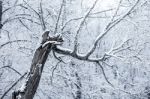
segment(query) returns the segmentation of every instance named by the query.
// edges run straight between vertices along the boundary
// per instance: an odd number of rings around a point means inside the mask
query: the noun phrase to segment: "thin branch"
[[[25,17],[16,17],[14,18],[9,18],[5,20],[2,24],[2,25],[6,25],[5,24],[15,20],[22,19],[32,22],[38,25],[42,25],[40,23],[36,22],[31,19],[29,19]]]
[[[46,25],[44,20],[43,13],[42,2],[40,2],[40,8],[41,14],[39,13],[34,9],[24,0],[23,0],[28,7],[34,12],[35,12],[35,13],[38,17],[40,21],[40,23],[42,27],[43,31],[44,30],[46,29]],[[27,7],[27,9],[28,9],[28,8]]]
[[[11,69],[12,70],[21,76],[23,75],[18,71],[10,66],[4,66],[0,68],[0,69],[7,68]]]
[[[19,22],[28,30],[31,31],[27,25],[20,19],[19,18]]]
[[[19,19],[21,19],[34,23],[38,25],[42,25],[40,23],[36,22],[31,19],[30,19],[23,17],[19,17]]]
[[[129,39],[125,40],[120,44],[118,46],[114,47],[114,43],[108,52],[105,54],[109,55],[113,54],[112,55],[122,51],[130,48],[132,46],[129,46],[125,48],[123,48],[124,45],[130,41],[128,40],[130,40],[132,39]]]
[[[78,39],[79,33],[83,26],[87,18],[96,5],[96,4],[98,1],[99,0],[95,0],[94,4],[92,6],[85,16],[84,17],[80,24],[75,37],[74,46],[74,54],[76,54],[77,50],[78,43]]]
[[[84,18],[83,15],[82,17],[74,18],[67,21],[64,25],[61,30],[63,31],[67,25],[73,21],[79,20]],[[105,10],[92,13],[89,14],[89,19],[91,17],[92,19],[92,15],[94,15],[108,12],[113,10],[115,9],[109,9]]]
[[[9,89],[2,95],[1,99],[3,99],[6,95],[18,82],[24,78],[27,73],[28,72],[24,73],[25,74],[21,76]]]
[[[55,27],[54,34],[58,33],[57,32],[59,22],[60,18],[63,8],[65,0],[63,0],[60,8],[58,16]]]
[[[27,40],[15,40],[13,41],[9,41],[1,45],[0,44],[0,49],[6,45],[11,43],[24,42],[31,42]]]
[[[26,9],[29,9],[30,8],[33,12],[35,12],[36,15],[40,18],[40,14],[28,4],[28,3],[24,0],[23,1],[28,7],[25,7]],[[28,8],[28,7],[30,7]],[[22,5],[23,6],[23,5]]]
[[[94,52],[99,41],[100,40],[114,27],[119,23],[130,14],[131,14],[131,13],[134,9],[138,3],[140,1],[138,0],[136,2],[130,9],[127,13],[120,18],[116,20],[115,20],[112,22],[110,23],[113,24],[108,27],[110,28],[106,28],[103,33],[99,34],[94,43],[90,50],[88,52],[86,56],[87,57],[88,57]]]
[[[103,66],[98,62],[96,62],[100,67],[102,71],[104,77],[107,83],[113,87],[114,87],[112,83],[110,82],[106,76]]]
[[[62,57],[57,57],[55,51],[51,51],[53,52],[53,56],[58,60],[64,63],[65,65],[66,63],[60,58]]]
[[[3,14],[12,9],[13,8],[18,7],[16,6],[20,6],[20,4],[16,5],[15,5],[11,7],[9,7],[2,11]]]
[[[63,31],[64,29],[70,22],[82,19],[83,18],[85,17],[77,17],[79,18],[75,18],[71,19],[65,23],[65,24],[62,28],[61,30]]]
[[[46,30],[46,26],[43,15],[43,11],[42,0],[41,0],[40,5],[40,13],[41,11],[40,15],[40,19],[43,30]]]
[[[51,83],[52,85],[53,81],[54,72],[57,68],[59,64],[60,63],[62,62],[61,61],[57,62],[57,63],[52,71],[51,79]]]
[[[117,15],[121,4],[122,2],[122,0],[120,0],[120,1],[116,10],[110,21],[106,27],[106,29],[109,28],[109,27],[114,20],[114,19]]]

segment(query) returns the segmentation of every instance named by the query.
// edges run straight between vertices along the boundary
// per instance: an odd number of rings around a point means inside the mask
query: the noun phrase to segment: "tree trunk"
[[[26,82],[24,83],[20,89],[14,92],[13,91],[12,98],[13,99],[33,99],[34,96],[39,84],[43,68],[49,54],[52,49],[52,47],[54,47],[61,42],[62,42],[62,38],[57,37],[53,37],[53,38],[48,37],[46,38],[50,38],[46,40],[45,45],[42,41],[43,45],[42,45],[38,48],[36,49],[32,62],[29,74],[28,75]],[[45,39],[44,37],[43,39]]]
[[[51,44],[43,48],[38,48],[35,53],[33,59],[31,67],[30,72],[27,78],[27,82],[22,86],[27,88],[23,89],[21,89],[14,93],[13,94],[13,99],[33,99],[34,96],[40,81],[41,76],[43,68],[49,53],[50,53],[51,49]]]

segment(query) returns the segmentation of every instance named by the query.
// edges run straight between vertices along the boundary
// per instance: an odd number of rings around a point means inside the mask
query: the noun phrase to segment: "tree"
[[[31,65],[31,67],[27,80],[23,86],[23,90],[21,89],[17,89],[19,90],[12,94],[14,95],[14,99],[18,98],[16,97],[20,97],[23,99],[27,99],[24,97],[28,97],[28,99],[32,99],[36,91],[39,84],[39,83],[43,68],[47,58],[50,51],[51,49],[54,53],[57,53],[70,56],[77,59],[95,64],[97,64],[97,66],[99,66],[106,81],[110,86],[114,87],[114,86],[108,79],[106,74],[105,73],[104,67],[103,65],[109,64],[105,63],[112,58],[117,58],[119,59],[123,56],[117,56],[117,54],[125,50],[130,50],[130,46],[128,46],[128,44],[130,40],[128,39],[123,40],[117,47],[115,43],[114,44],[110,49],[102,54],[101,57],[95,55],[95,52],[100,41],[102,41],[109,32],[117,25],[122,21],[127,19],[125,18],[131,15],[137,10],[136,6],[139,4],[139,0],[135,1],[131,8],[123,13],[123,14],[118,11],[123,10],[121,9],[123,2],[122,0],[120,1],[117,8],[115,9],[111,9],[98,12],[92,12],[98,2],[98,0],[95,1],[94,3],[88,10],[83,17],[74,18],[67,21],[65,22],[67,23],[60,24],[60,21],[64,21],[66,19],[62,18],[61,20],[62,12],[67,1],[63,0],[61,4],[60,8],[58,12],[58,15],[54,20],[56,24],[55,25],[52,29],[53,34],[55,34],[59,32],[64,36],[63,32],[64,33],[66,33],[69,31],[69,27],[67,31],[66,27],[73,21],[77,21],[80,20],[80,24],[75,33],[74,40],[73,50],[64,48],[60,46],[56,46],[54,42],[49,39],[49,40],[42,45],[42,49],[39,49],[40,47],[37,48],[34,55],[32,63],[37,58],[35,57],[39,57],[37,63],[36,61],[34,65]],[[87,25],[88,20],[90,23],[90,18],[94,18],[95,16],[93,15],[101,13],[105,13],[108,11],[114,11],[114,13],[108,23],[105,27],[102,32],[100,32],[93,43],[91,48],[84,54],[79,53],[79,40],[80,34],[84,28],[84,25]],[[37,11],[28,4],[28,2],[24,1],[25,5],[21,5],[23,6],[21,7],[26,9],[30,12],[32,11],[38,17],[34,18],[36,19],[41,23],[33,22],[40,25],[42,30],[46,30],[48,22],[45,21],[46,17],[50,15],[51,14],[48,9],[48,15],[45,16],[44,8],[43,7],[42,2],[41,0],[40,5],[38,11]],[[79,84],[77,85],[77,95],[79,95],[78,92],[81,91],[80,86],[79,88],[78,86],[82,83],[80,83],[78,73],[75,73],[77,79]],[[55,58],[61,61],[60,57],[55,56]],[[20,23],[25,24],[23,22],[20,18]],[[25,27],[29,30],[28,26],[24,25],[24,27]],[[35,84],[33,83],[30,82],[35,81]],[[30,72],[34,71],[34,73],[33,74]],[[44,58],[40,56],[44,55]],[[34,76],[34,75],[38,75],[39,76]],[[34,79],[37,77],[37,80]],[[32,87],[28,87],[28,85],[30,86]],[[28,93],[32,92],[32,94]],[[57,41],[58,40],[54,41],[57,42]],[[35,85],[35,87],[32,86]],[[81,92],[79,93],[82,94]],[[79,98],[74,98],[77,99]]]

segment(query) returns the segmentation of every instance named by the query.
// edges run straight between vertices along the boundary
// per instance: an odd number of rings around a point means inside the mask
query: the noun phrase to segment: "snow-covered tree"
[[[149,61],[150,57],[149,52],[149,26],[150,0],[10,0],[0,0],[0,22],[1,26],[0,41],[0,91],[1,98],[26,99],[38,98],[47,99],[149,99],[150,95],[149,74]],[[45,31],[50,33],[46,36],[46,40],[43,34]]]

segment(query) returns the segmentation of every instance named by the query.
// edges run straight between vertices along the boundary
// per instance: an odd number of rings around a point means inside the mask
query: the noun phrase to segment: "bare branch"
[[[130,9],[127,13],[120,18],[116,20],[115,20],[112,22],[110,23],[113,24],[108,27],[110,28],[106,28],[103,33],[99,34],[94,43],[90,50],[88,52],[86,56],[87,57],[88,57],[94,52],[99,41],[100,40],[114,27],[119,23],[130,14],[131,14],[131,13],[134,9],[138,3],[140,1],[138,0],[136,2]]]
[[[0,49],[6,45],[11,43],[22,42],[31,42],[27,40],[15,40],[13,41],[9,41],[1,45],[0,44]]]
[[[132,39],[129,39],[125,40],[120,44],[117,46],[115,48],[113,44],[112,46],[108,52],[105,53],[109,56],[114,56],[114,54],[115,54],[122,51],[127,49],[131,47],[132,46],[129,46],[125,48],[123,48],[124,45],[130,41],[128,40],[130,40]]]
[[[58,33],[57,32],[57,30],[60,18],[63,8],[65,1],[66,0],[63,0],[60,8],[58,16],[55,27],[54,34]]]
[[[60,58],[62,57],[57,57],[55,52],[53,50],[52,53],[53,51],[53,56],[58,60],[64,63],[65,65],[66,63]]]
[[[28,30],[31,31],[27,25],[20,19],[19,18],[20,23]]]
[[[109,28],[109,27],[114,20],[115,16],[116,17],[119,10],[120,6],[122,2],[122,0],[120,0],[120,1],[116,10],[110,21],[106,27],[106,29]]]
[[[39,13],[34,9],[24,0],[23,0],[25,3],[29,8],[25,7],[27,8],[25,9],[29,9],[30,8],[34,13],[35,11],[35,13],[38,17],[40,21],[40,23],[42,27],[43,31],[44,30],[46,29],[46,25],[44,20],[43,13],[42,0],[40,3],[40,12],[42,13]]]
[[[107,83],[113,87],[114,87],[111,82],[110,82],[106,76],[103,66],[98,62],[96,62],[100,67],[102,71],[104,77]]]
[[[94,8],[98,0],[95,0],[95,1],[91,8],[90,9],[84,17],[80,24],[75,37],[74,46],[74,54],[76,54],[77,50],[78,43],[78,39],[79,33],[83,26],[87,18],[91,12]]]
[[[28,7],[25,7],[26,9],[29,9],[30,8],[40,18],[40,14],[34,9],[24,0],[23,1]],[[28,7],[30,7],[28,8]],[[22,6],[23,6],[23,5]]]
[[[10,66],[4,66],[0,68],[0,69],[7,68],[11,69],[12,70],[21,76],[23,75],[18,71]]]
[[[23,19],[34,23],[38,25],[42,25],[40,23],[36,22],[31,19],[21,16],[17,17],[11,18],[9,18],[5,20],[2,24],[2,25],[6,25],[5,24],[15,20]]]
[[[40,5],[40,13],[41,11],[40,15],[40,19],[42,26],[43,30],[46,30],[46,26],[43,15],[43,9],[42,4],[42,0],[41,0]]]
[[[1,12],[3,13],[3,14],[12,9],[13,8],[18,7],[16,6],[20,6],[20,4],[16,5],[15,5],[11,7],[7,8]]]
[[[67,25],[73,21],[79,20],[84,18],[83,15],[82,17],[74,18],[67,21],[64,25],[61,30],[63,31]],[[94,15],[104,13],[114,10],[115,9],[108,9],[106,10],[100,11],[92,13],[90,13],[88,18],[90,18],[91,17],[92,19],[92,15]]]
[[[57,63],[53,69],[52,71],[51,78],[51,84],[53,84],[53,79],[54,73],[58,66],[61,62],[60,60],[58,63],[57,61]]]

